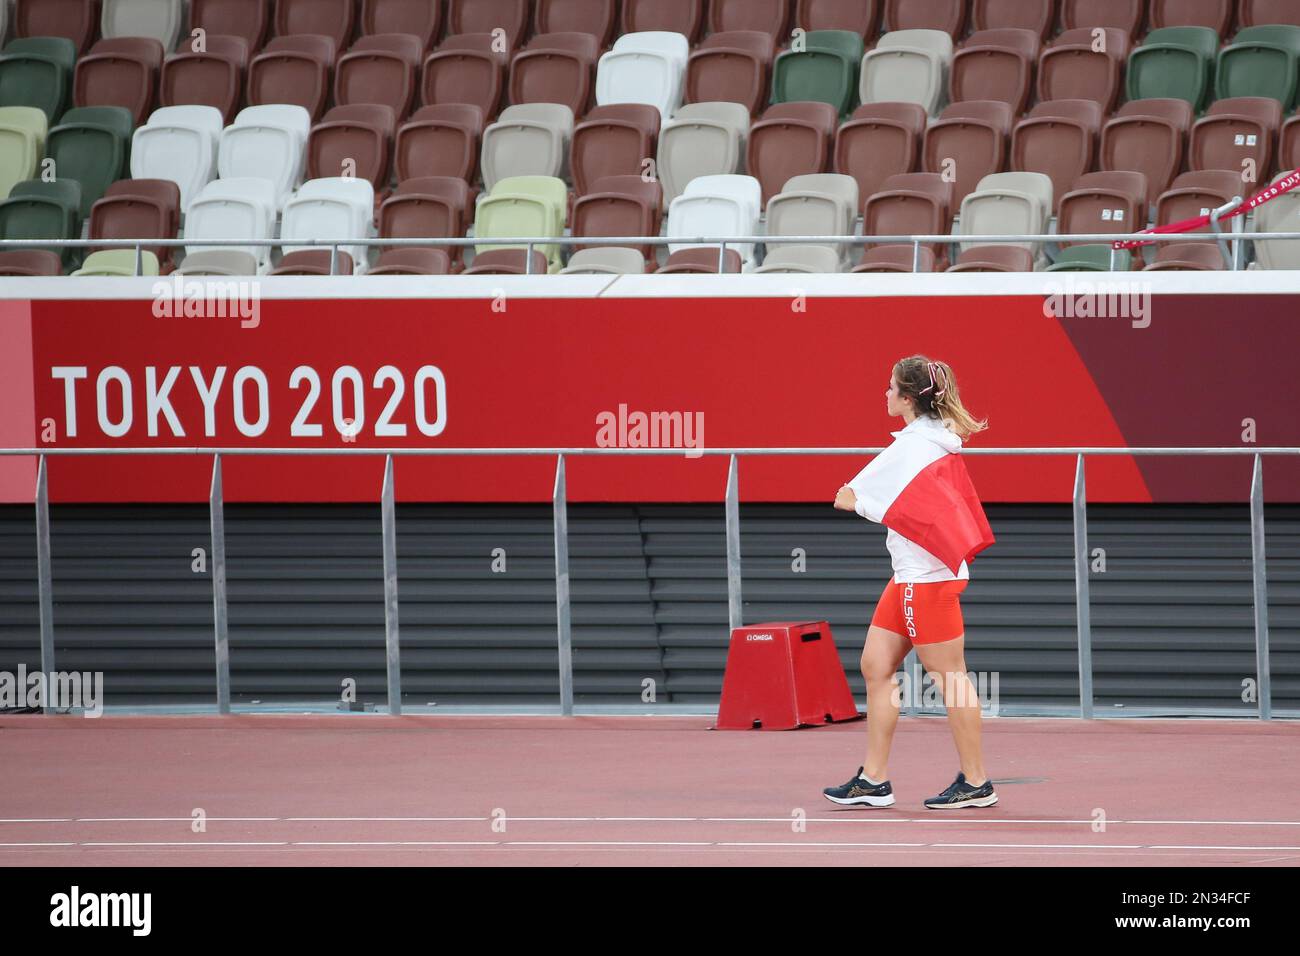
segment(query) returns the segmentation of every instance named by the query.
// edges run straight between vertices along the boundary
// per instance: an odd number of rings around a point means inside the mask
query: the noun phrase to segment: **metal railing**
[[[385,457],[381,495],[388,711],[394,715],[402,714],[394,484],[394,457],[556,457],[557,463],[553,497],[558,659],[561,715],[573,716],[572,642],[565,458],[571,457],[612,456],[729,456],[729,466],[724,497],[729,629],[743,626],[738,479],[738,459],[763,456],[860,457],[878,455],[884,448],[727,448],[705,449],[659,448],[405,448],[344,449],[330,448],[0,448],[0,457],[38,457],[35,495],[41,667],[47,675],[55,670],[54,635],[47,458],[82,456],[213,456],[210,508],[217,711],[230,714],[230,689],[222,457]],[[1235,448],[1229,447],[1153,447],[1126,448],[1104,447],[962,449],[963,456],[1076,457],[1073,497],[1074,568],[1081,718],[1094,716],[1085,476],[1085,457],[1138,456],[1253,457],[1250,509],[1256,674],[1259,720],[1271,720],[1271,700],[1262,458],[1266,456],[1300,456],[1300,447]],[[920,665],[913,650],[906,665],[916,687],[920,687]],[[907,706],[909,714],[920,710],[914,702]]]

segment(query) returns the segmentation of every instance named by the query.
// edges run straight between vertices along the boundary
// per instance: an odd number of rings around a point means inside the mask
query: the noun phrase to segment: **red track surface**
[[[872,865],[1275,866],[1300,864],[1299,724],[1244,721],[987,719],[983,724],[986,760],[1001,799],[994,808],[930,812],[920,802],[949,784],[959,768],[944,719],[902,719],[889,766],[898,804],[885,810],[835,807],[822,797],[821,788],[846,781],[863,759],[865,723],[855,722],[785,733],[709,731],[709,718],[629,717],[388,717],[338,715],[135,718],[13,717],[0,719],[0,866],[191,865]],[[194,808],[206,811],[206,833],[191,832]],[[1104,832],[1093,829],[1099,810],[1107,817]]]

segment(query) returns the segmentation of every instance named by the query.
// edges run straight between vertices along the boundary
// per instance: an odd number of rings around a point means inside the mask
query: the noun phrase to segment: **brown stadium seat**
[[[573,236],[584,238],[630,236],[658,236],[660,231],[663,197],[662,185],[656,181],[646,182],[638,175],[613,175],[594,181],[590,192],[580,197],[574,204],[570,221]],[[655,264],[655,246],[646,245],[634,247],[645,259],[648,268]],[[609,246],[604,243],[594,243],[589,246],[573,247],[577,249]]]
[[[863,236],[920,235],[942,235],[951,232],[952,184],[944,181],[941,173],[914,173],[891,176],[882,184],[882,189],[866,199],[863,212]],[[912,271],[913,246],[909,245],[874,245],[868,247],[858,271],[874,265],[884,271]],[[947,264],[944,245],[922,246],[923,257],[922,272],[945,268]]]
[[[441,37],[443,22],[443,3],[438,0],[363,0],[360,27],[362,35],[377,35],[401,33],[414,35],[420,39],[422,53],[433,48]]]
[[[1060,200],[1057,232],[1061,234],[1127,234],[1139,232],[1146,228],[1147,212],[1147,182],[1144,173],[1130,171],[1108,171],[1089,173],[1081,176]]]
[[[188,105],[205,105],[215,107],[222,112],[225,125],[232,124],[242,98],[244,80],[249,54],[247,41],[240,36],[208,35],[205,40],[206,52],[196,53],[183,41],[181,50],[166,59],[161,70],[159,89],[159,103],[163,106]]]
[[[379,214],[379,235],[383,238],[460,238],[465,236],[473,205],[472,191],[464,180],[448,177],[420,177],[401,182],[394,194],[382,204]],[[451,270],[460,270],[463,246],[447,246],[445,250]]]
[[[596,36],[602,49],[608,48],[613,42],[618,13],[616,0],[537,0],[534,8],[533,33],[538,34],[573,32],[586,32]]]
[[[959,254],[957,262],[945,271],[951,272],[1034,272],[1034,263],[1033,254],[1026,248],[1008,244],[987,244],[974,246],[966,249]]]
[[[247,97],[249,105],[289,104],[305,107],[314,121],[320,120],[330,93],[330,78],[336,55],[336,48],[331,37],[315,34],[277,37],[269,41],[263,52],[254,58],[249,66]]]
[[[321,250],[301,250],[284,255],[279,266],[267,273],[271,276],[330,276],[331,249]],[[335,275],[352,275],[354,270],[353,258],[349,253],[339,250],[337,254]]]
[[[1068,31],[1080,28],[1092,29],[1098,27],[1120,29],[1131,40],[1136,38],[1143,23],[1147,0],[1061,0],[1061,19],[1063,30]]]
[[[384,250],[380,255],[375,267],[369,271],[367,275],[449,275],[452,270],[448,253],[442,248],[411,247]]]
[[[1163,193],[1157,203],[1155,222],[1158,227],[1207,214],[1238,196],[1246,194],[1239,173],[1225,170],[1186,172],[1177,177],[1169,190]],[[1147,270],[1219,270],[1225,267],[1217,242],[1193,241],[1188,243],[1159,243],[1154,251],[1148,250],[1146,254],[1155,258]],[[1195,232],[1207,233],[1213,230],[1207,225]],[[1225,224],[1225,232],[1231,226]]]
[[[353,175],[370,182],[378,193],[386,188],[389,178],[392,144],[396,123],[391,107],[379,104],[355,104],[332,107],[325,115],[323,120],[312,128],[307,143],[307,178],[312,179]]]
[[[710,0],[708,22],[711,34],[733,31],[756,31],[765,33],[778,45],[789,37],[789,18],[792,6],[788,0]]]
[[[918,171],[922,140],[928,116],[923,106],[911,103],[874,103],[861,105],[837,131],[834,158],[834,172],[852,176],[858,182],[859,196],[868,197],[879,190],[884,180],[892,175]]]
[[[1300,25],[1300,6],[1292,0],[1240,0],[1238,12],[1240,27],[1277,24]]]
[[[1282,122],[1281,102],[1271,97],[1238,97],[1218,100],[1210,106],[1204,115],[1193,127],[1189,144],[1188,165],[1191,170],[1225,169],[1241,172],[1253,170],[1253,183],[1267,182],[1272,176],[1274,148]]]
[[[202,28],[209,37],[216,35],[240,37],[246,41],[249,57],[261,51],[269,32],[271,0],[190,0],[191,11],[190,22],[191,28]]]
[[[731,31],[711,35],[692,53],[688,61],[684,100],[689,103],[720,102],[741,102],[754,116],[768,102],[771,70],[776,51],[775,43],[768,34],[756,31]]]
[[[74,77],[74,105],[79,106],[122,106],[132,113],[134,125],[142,125],[154,108],[157,95],[158,78],[164,55],[162,44],[154,38],[123,37],[99,40],[92,48],[90,53],[77,62]]]
[[[13,14],[14,36],[22,38],[35,37],[62,37],[71,40],[76,48],[79,56],[85,54],[90,48],[99,28],[101,6],[99,0],[16,0]]]
[[[971,11],[971,26],[974,31],[1007,28],[1030,29],[1044,41],[1050,36],[1056,22],[1057,0],[973,0]]]
[[[547,258],[542,252],[534,250],[532,254],[531,271],[528,266],[527,249],[495,249],[479,253],[475,256],[471,267],[465,270],[464,275],[547,275],[549,264]]]
[[[489,32],[448,37],[424,62],[421,88],[423,105],[464,103],[479,106],[487,123],[497,116],[504,89],[508,55],[493,49],[493,39]]]
[[[570,168],[574,187],[578,195],[585,195],[596,181],[611,176],[640,175],[645,171],[644,161],[656,157],[662,115],[656,107],[643,104],[618,104],[594,107],[583,121],[574,128],[570,149]]]
[[[325,35],[332,39],[336,50],[342,50],[348,47],[356,25],[356,0],[277,0],[275,7],[274,31],[277,36],[291,36],[307,34]]]
[[[0,251],[0,276],[17,277],[59,276],[63,274],[61,257],[56,253],[46,250],[29,250],[27,251]]]
[[[893,31],[904,29],[931,29],[946,32],[955,40],[962,36],[965,30],[968,0],[886,0],[884,23],[887,29]]]
[[[1038,104],[1015,128],[1012,139],[1011,168],[1017,171],[1044,173],[1052,180],[1053,194],[1057,203],[1079,177],[1092,170],[1095,165],[1102,114],[1100,106],[1092,100],[1055,100]]]
[[[851,270],[854,273],[906,273],[917,272],[928,273],[936,271],[936,259],[933,250],[928,247],[922,247],[918,254],[912,245],[891,244],[868,246],[860,263]]]
[[[414,99],[417,72],[423,52],[422,40],[413,34],[377,34],[360,37],[347,53],[339,59],[335,72],[334,87],[334,102],[339,105],[360,104],[383,104],[392,108],[399,121],[407,117]]]
[[[622,29],[624,33],[661,31],[679,33],[685,36],[692,46],[698,42],[703,31],[705,0],[622,0]]]
[[[1162,243],[1154,262],[1143,271],[1218,271],[1226,268],[1221,250],[1217,243],[1202,242],[1184,243],[1172,243]]]
[[[512,104],[539,103],[555,103],[568,106],[577,117],[583,115],[594,100],[594,72],[600,53],[600,42],[593,34],[579,32],[539,34],[512,58],[509,81],[509,96]]]
[[[1300,167],[1300,112],[1285,121],[1279,134],[1278,155],[1277,167],[1281,170],[1289,172]]]
[[[717,247],[696,247],[680,250],[671,254],[665,265],[657,270],[657,274],[718,274],[719,252]],[[742,269],[742,258],[736,250],[727,248],[724,253],[723,273],[740,273]]]
[[[829,171],[833,138],[836,132],[838,116],[834,105],[818,102],[797,102],[773,105],[751,126],[747,149],[748,173],[760,181],[764,205],[772,196],[780,193],[785,183],[794,176]]]
[[[430,176],[450,176],[472,182],[477,179],[482,133],[485,125],[482,110],[477,106],[466,104],[441,104],[422,107],[398,130],[394,150],[394,169],[399,183],[411,178]]]
[[[1150,29],[1185,26],[1203,26],[1213,29],[1222,37],[1227,36],[1231,29],[1234,11],[1234,0],[1150,0]]]
[[[1058,99],[1092,99],[1100,104],[1104,112],[1112,111],[1122,88],[1123,72],[1129,53],[1130,41],[1128,35],[1120,29],[1108,28],[1104,30],[1104,53],[1094,50],[1094,31],[1091,27],[1064,31],[1039,56],[1037,94],[1039,101]]]
[[[1106,124],[1102,133],[1099,167],[1104,170],[1130,170],[1144,172],[1148,183],[1147,203],[1152,207],[1182,169],[1193,114],[1191,106],[1186,100],[1171,98],[1152,98],[1127,102]]]
[[[449,0],[447,15],[447,32],[449,37],[458,35],[483,33],[490,35],[496,29],[504,30],[508,48],[512,50],[517,48],[523,43],[529,24],[530,0]]]
[[[1013,116],[1012,109],[1007,103],[993,100],[976,100],[950,104],[926,131],[922,150],[922,168],[924,172],[954,175],[952,205],[957,208],[966,195],[973,191],[984,176],[1005,170]]]
[[[950,69],[949,79],[950,99],[954,102],[964,100],[1000,100],[1009,104],[1016,115],[1023,112],[1029,101],[1033,85],[1033,72],[1040,50],[1040,41],[1037,34],[1029,30],[1014,28],[998,28],[973,33],[955,53]]]
[[[178,234],[180,211],[180,195],[178,186],[170,180],[121,180],[110,185],[102,198],[92,206],[89,227],[89,238],[93,240],[114,239],[175,239]],[[145,247],[156,256],[163,271],[170,271],[173,247]]]
[[[871,45],[879,34],[883,9],[883,0],[799,0],[796,12],[796,19],[793,25],[806,31],[821,30],[843,30],[853,32],[863,37],[864,41]]]

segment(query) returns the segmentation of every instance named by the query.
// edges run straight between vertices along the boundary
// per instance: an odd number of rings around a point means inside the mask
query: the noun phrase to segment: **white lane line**
[[[252,847],[346,847],[391,846],[535,847],[540,846],[643,847],[797,847],[861,847],[930,849],[971,848],[993,848],[1018,850],[1057,849],[1095,850],[1100,849],[1257,852],[1296,851],[1300,847],[1278,846],[1128,845],[1100,844],[972,843],[759,841],[558,841],[515,840],[511,841],[179,841],[159,842],[149,841],[0,843],[0,848],[73,847],[125,848],[134,847],[169,848]]]
[[[137,842],[116,841],[112,842],[84,842],[76,845],[87,847],[183,847],[206,846],[284,846],[289,845],[287,841],[180,841],[158,842]]]
[[[499,841],[295,841],[289,845],[296,846],[494,846],[499,845]]]
[[[720,844],[708,841],[506,841],[505,845],[534,846],[715,846]]]
[[[1050,825],[1094,824],[1096,820],[1063,818],[1041,819],[940,816],[909,818],[867,815],[868,811],[846,811],[834,816],[797,818],[807,823],[918,824],[995,825],[1013,824]],[[671,822],[778,823],[789,824],[796,817],[685,817],[545,816],[518,816],[506,815],[505,819],[516,822]],[[270,817],[208,817],[206,822],[320,822],[324,823],[343,822],[399,823],[410,822],[483,822],[492,818],[481,816],[411,817],[368,816],[364,817]],[[1124,820],[1108,819],[1107,825],[1236,826],[1300,826],[1300,821],[1215,820]],[[0,818],[0,824],[42,823],[175,822],[192,823],[195,817],[178,817],[46,818]]]
[[[11,823],[60,823],[73,822],[72,818],[6,818],[0,820],[0,824]]]
[[[1143,845],[1084,844],[1023,844],[963,843],[937,843],[928,845],[937,848],[971,847],[988,848],[1041,848],[1064,849],[1150,849],[1154,847]]]
[[[1156,849],[1190,849],[1213,850],[1288,851],[1300,850],[1300,846],[1183,846],[1164,846],[1156,845],[1149,848]]]
[[[0,847],[49,847],[76,846],[79,844],[69,842],[63,843],[53,843],[32,842],[28,843],[0,843]]]
[[[180,822],[191,823],[198,818],[191,816],[183,817],[128,817],[106,818],[76,818],[74,822],[83,823],[128,822]],[[272,817],[209,817],[203,818],[208,822],[280,822],[280,818]]]
[[[841,846],[846,847],[874,847],[917,848],[926,847],[931,845],[922,843],[864,842],[841,842],[837,841],[827,842],[771,841],[767,842],[749,841],[727,841],[713,844],[719,846],[787,847],[816,847],[820,848]]]
[[[463,817],[293,817],[279,818],[284,822],[484,822],[490,818],[480,816],[470,817]],[[511,820],[523,819],[511,817]],[[208,817],[209,822],[214,818]]]

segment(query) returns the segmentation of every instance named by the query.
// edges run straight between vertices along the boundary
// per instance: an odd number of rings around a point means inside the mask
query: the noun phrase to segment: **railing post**
[[[230,714],[230,685],[226,579],[226,563],[221,455],[214,454],[213,472],[210,497],[211,556],[212,567],[217,704],[218,714]]]
[[[725,271],[726,256],[725,258],[726,248],[726,241],[720,242],[719,251],[718,267],[717,268],[718,274],[723,274]]]
[[[526,253],[525,276],[532,276],[532,257],[534,250],[534,246],[530,241],[527,246]]]
[[[1093,678],[1091,654],[1090,604],[1084,456],[1078,454],[1073,500],[1074,557],[1075,571],[1080,697],[1081,718],[1089,719],[1093,718]]]
[[[1118,270],[1118,251],[1112,246],[1109,253],[1109,271],[1114,272]]]
[[[35,501],[35,512],[37,543],[37,557],[41,668],[45,676],[45,689],[42,695],[43,713],[48,714],[55,712],[51,690],[55,668],[55,653],[53,633],[52,602],[52,580],[48,488],[46,456],[41,455],[39,459]]]
[[[386,646],[388,710],[390,715],[400,716],[402,712],[396,545],[395,501],[393,458],[390,454],[386,458],[382,488],[381,507],[383,561],[384,571],[385,629]]]
[[[729,631],[733,631],[743,626],[742,581],[741,564],[738,495],[738,466],[737,457],[733,454],[730,459],[725,497],[725,510]]]
[[[918,273],[922,270],[920,268],[921,256],[921,245],[919,241],[913,241],[913,250],[912,273]]]
[[[142,246],[137,243],[134,247],[134,276],[138,277],[143,274]]]
[[[573,716],[573,682],[571,630],[570,581],[567,527],[567,499],[564,455],[558,457],[553,499],[554,541],[556,577],[558,652],[561,710],[562,716]]]
[[[1264,504],[1261,455],[1255,454],[1250,498],[1254,618],[1256,649],[1256,663],[1259,718],[1263,720],[1271,720],[1271,691],[1265,546]]]
[[[338,273],[338,257],[339,249],[337,244],[331,245],[331,250],[329,272],[329,276],[336,276]]]

